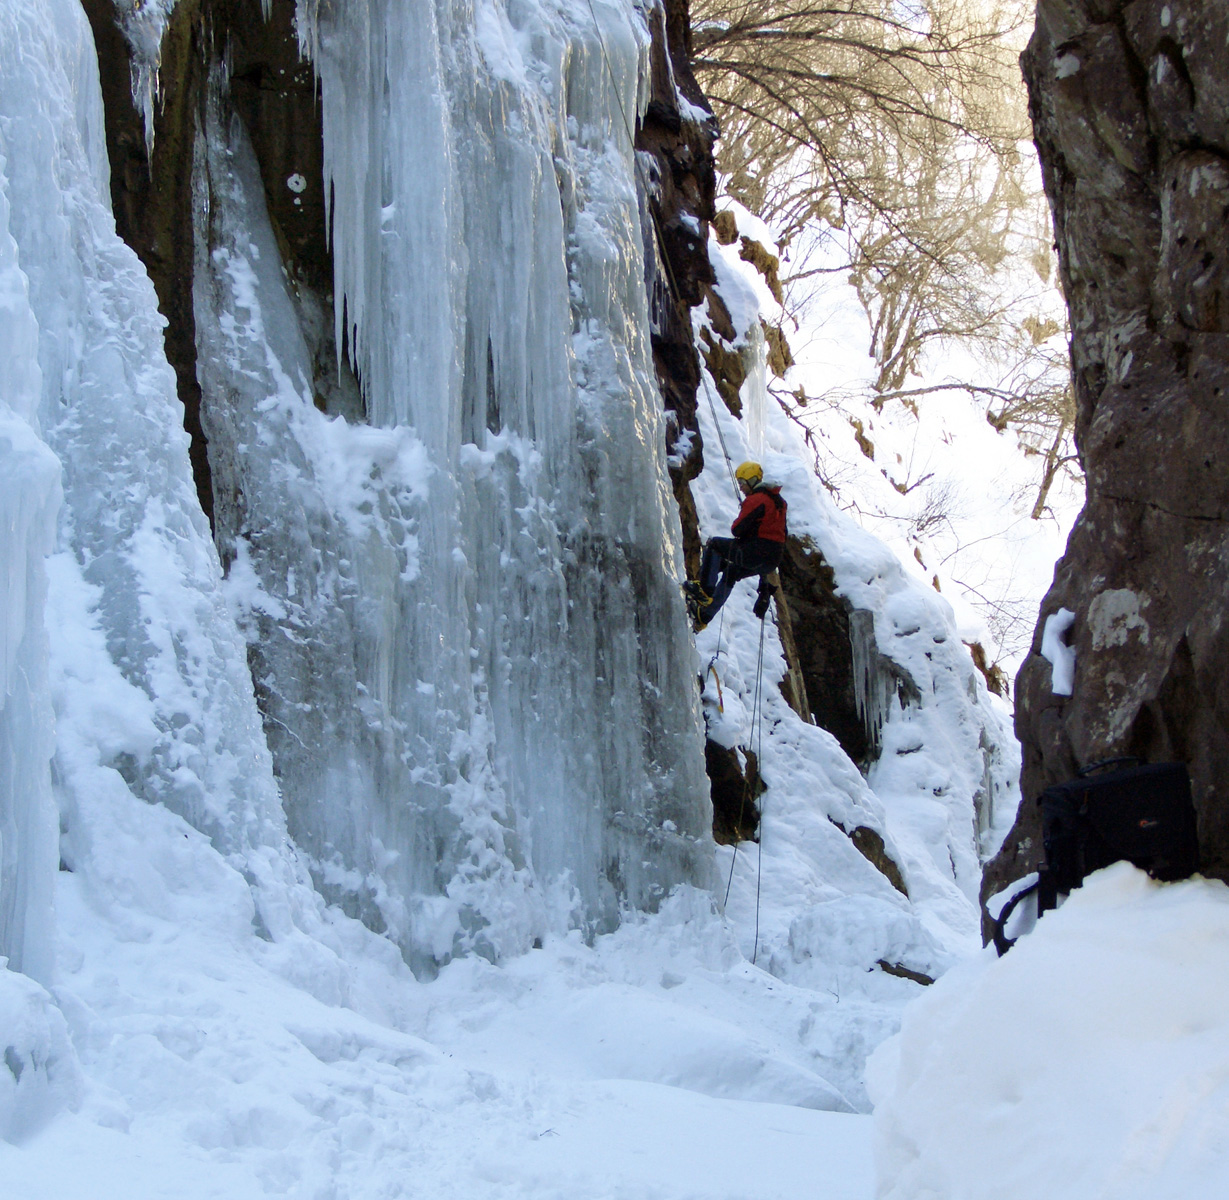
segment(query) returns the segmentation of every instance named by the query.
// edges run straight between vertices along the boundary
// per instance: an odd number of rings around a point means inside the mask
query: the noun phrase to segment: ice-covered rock
[[[251,640],[251,656],[291,828],[325,893],[393,937],[422,963],[470,949],[493,955],[527,947],[552,922],[610,929],[621,905],[652,908],[676,882],[708,882],[709,814],[680,598],[677,529],[662,453],[664,432],[650,356],[641,223],[627,126],[647,97],[648,32],[634,5],[558,11],[546,6],[480,6],[472,23],[450,5],[407,10],[376,4],[305,12],[299,28],[321,78],[324,143],[336,273],[337,344],[351,346],[368,423],[324,418],[313,406],[311,365],[246,136],[215,87],[198,153],[197,347],[220,538]],[[575,895],[552,913],[545,897]]]
[[[63,463],[65,502],[60,529],[88,581],[99,589],[96,613],[123,675],[151,698],[159,737],[146,753],[115,762],[138,793],[176,809],[231,850],[276,839],[281,816],[239,636],[224,603],[218,559],[193,486],[174,379],[162,349],[162,325],[152,288],[134,253],[116,236],[109,208],[108,173],[92,38],[79,7],[60,0],[5,9],[3,96],[11,226],[38,326],[43,385],[39,414],[44,437]]]
[[[0,1140],[19,1143],[37,1133],[56,1113],[79,1104],[82,1085],[80,1066],[70,1040],[67,1024],[51,995],[31,979],[6,967],[0,958]]]

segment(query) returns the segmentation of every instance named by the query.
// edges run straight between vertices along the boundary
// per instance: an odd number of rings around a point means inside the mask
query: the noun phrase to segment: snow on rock
[[[950,604],[906,570],[890,549],[836,507],[811,470],[796,430],[769,395],[762,379],[750,373],[743,388],[744,420],[736,420],[719,401],[699,407],[707,454],[706,470],[694,486],[703,535],[722,534],[736,509],[723,450],[732,463],[755,457],[789,503],[789,530],[834,569],[838,593],[850,611],[857,691],[874,750],[859,805],[873,811],[869,826],[891,840],[905,874],[910,898],[960,938],[973,933],[981,857],[994,851],[993,835],[1009,826],[1018,800],[1018,751],[1005,713],[994,705],[961,639]],[[737,589],[723,620],[701,635],[698,646],[705,660],[722,648],[718,661],[729,678],[720,715],[711,690],[706,694],[709,734],[725,745],[739,743],[755,750],[747,700],[754,677],[759,625],[750,614],[751,590]],[[771,714],[770,745],[808,739],[812,761],[843,757],[830,738],[825,746],[782,702]],[[727,274],[759,278],[759,271],[712,238],[709,249]],[[781,644],[770,627],[764,644],[769,688],[784,675]],[[763,342],[747,336],[740,353],[763,362]],[[786,788],[795,794],[807,789],[795,773]],[[832,810],[830,817],[848,830],[847,818]],[[775,783],[766,760],[765,780]]]
[[[845,1005],[834,1023],[843,1047],[824,1064],[829,1077],[860,1107],[865,1105],[860,1063],[894,1026],[903,1003],[918,991],[917,977],[934,978],[979,945],[977,900],[981,860],[1010,824],[1017,802],[1018,751],[1005,713],[994,706],[960,636],[947,601],[908,572],[888,548],[837,508],[815,477],[796,431],[767,391],[761,324],[749,306],[770,304],[757,269],[714,237],[709,242],[723,301],[737,314],[735,350],[749,368],[741,390],[742,420],[731,415],[708,377],[699,413],[706,468],[693,485],[702,536],[726,535],[737,506],[729,471],[744,458],[757,459],[789,504],[789,530],[831,567],[849,616],[858,693],[873,750],[864,776],[829,733],[803,721],[780,693],[787,663],[774,619],[762,625],[751,612],[755,588],[738,585],[719,618],[697,637],[697,673],[703,677],[707,735],[720,746],[755,753],[766,790],[759,800],[759,844],[719,848],[719,871],[729,890],[726,908],[743,952],[783,980],[823,992]],[[857,829],[878,837],[903,878],[903,894],[856,846],[851,836]],[[705,314],[696,323],[715,339]]]
[[[1083,1200],[1091,1195],[1111,1200],[1175,1200],[1220,1194],[1229,1175],[1229,1023],[1223,1006],[1229,975],[1223,948],[1229,938],[1229,888],[1203,879],[1159,885],[1125,862],[1096,873],[1000,960],[989,949],[949,974],[907,1011],[900,1036],[877,1051],[869,1072],[875,1104],[877,1195],[885,1200],[956,1196],[1000,1200]]]
[[[949,339],[933,339],[901,386],[877,392],[876,334],[847,264],[856,254],[848,232],[817,223],[781,248],[781,276],[798,276],[783,325],[796,362],[775,386],[807,436],[806,455],[839,505],[890,547],[913,578],[938,589],[953,607],[961,639],[982,646],[988,664],[998,665],[1000,695],[1028,653],[1038,606],[1084,499],[1082,480],[1063,467],[1045,488],[1038,465],[1048,445],[1002,419],[1003,405],[1023,384],[1002,359],[976,346]],[[1067,361],[1063,297],[1030,253],[1011,253],[997,277],[1004,298],[1044,340],[1038,350],[1059,363]],[[774,231],[725,197],[719,204],[736,218],[737,232],[773,249]],[[738,245],[723,250],[737,259]]]
[[[979,826],[1010,824],[1018,799],[1018,750],[1006,714],[995,706],[958,633],[953,612],[943,597],[914,578],[884,544],[835,507],[799,456],[794,429],[778,411],[769,424],[775,448],[795,456],[773,467],[791,498],[791,532],[810,541],[835,572],[838,593],[852,608],[851,635],[855,641],[855,661],[869,677],[861,683],[866,722],[877,730],[877,753],[866,780],[887,809],[891,831],[906,856],[905,868],[912,898],[941,908],[946,921],[959,927],[965,919],[950,885],[971,902],[978,896],[981,857],[995,848],[979,845]]]
[[[1069,609],[1061,608],[1046,618],[1040,652],[1052,665],[1051,688],[1055,695],[1070,696],[1073,692],[1076,657],[1076,652],[1066,639],[1077,615]]]

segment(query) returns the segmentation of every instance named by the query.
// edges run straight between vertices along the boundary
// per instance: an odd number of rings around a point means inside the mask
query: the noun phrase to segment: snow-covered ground
[[[429,985],[416,982],[387,942],[334,914],[313,937],[272,944],[252,935],[247,887],[195,833],[172,818],[148,829],[115,870],[144,876],[142,893],[115,901],[79,875],[62,875],[58,898],[63,937],[54,1001],[23,975],[0,973],[0,1014],[21,1077],[0,1074],[0,1175],[12,1200],[156,1200],[424,1196],[482,1198],[786,1198],[809,1194],[822,1178],[826,1196],[862,1200],[870,1194],[870,1118],[825,1110],[832,1093],[800,1054],[799,1028],[815,1022],[811,996],[747,965],[705,893],[681,893],[659,916],[631,922],[590,949],[574,934],[498,967],[476,958],[457,961]]]
[[[432,984],[417,984],[379,941],[342,918],[316,942],[285,947],[255,939],[244,925],[244,887],[199,840],[170,821],[162,834],[185,845],[153,913],[133,903],[110,914],[75,877],[61,878],[60,913],[72,933],[54,1003],[24,975],[0,974],[0,1012],[22,1079],[0,1074],[0,1164],[7,1195],[22,1200],[399,1196],[657,1198],[936,1197],[1183,1199],[1219,1195],[1229,1171],[1229,1023],[1223,1010],[1229,893],[1221,883],[1154,884],[1124,865],[1099,874],[1001,961],[987,951],[952,971],[906,1012],[904,1032],[873,1060],[878,1194],[872,1181],[872,1119],[799,1107],[807,1075],[787,1049],[814,1000],[747,964],[704,897],[693,893],[589,947],[567,937],[498,968],[475,958],[455,963]],[[185,885],[209,872],[216,882],[208,904]],[[160,839],[150,837],[144,854],[157,859]]]

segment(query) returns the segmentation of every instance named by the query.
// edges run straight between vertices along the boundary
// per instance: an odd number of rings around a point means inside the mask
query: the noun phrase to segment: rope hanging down
[[[720,423],[716,406],[712,394],[712,390],[707,375],[702,373],[701,380],[708,401],[713,422],[724,457],[736,504],[741,504],[741,498],[731,456],[728,449]]]
[[[756,752],[755,781],[759,782],[761,778],[762,728],[762,673],[765,627],[762,621],[761,626],[752,709],[750,742],[755,743],[758,730],[758,748]],[[753,780],[749,776],[745,780],[735,832],[734,849],[722,907],[727,906],[738,854],[739,836],[745,814],[746,806]],[[757,878],[756,939],[758,943],[759,898],[759,883]],[[761,812],[758,831],[761,844],[763,829]]]
[[[762,854],[765,831],[765,812],[762,801],[759,806],[759,812],[757,848],[757,869],[755,923],[752,962],[753,966],[757,959],[760,924],[762,866]],[[757,738],[756,760],[757,764],[757,782],[761,782],[763,726],[762,699],[762,674],[765,622],[761,620],[761,628],[756,688],[757,698],[758,723],[753,730]],[[765,794],[762,789],[760,795]]]

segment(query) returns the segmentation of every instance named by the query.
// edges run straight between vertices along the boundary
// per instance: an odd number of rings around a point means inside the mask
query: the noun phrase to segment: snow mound
[[[59,1111],[78,1105],[82,1076],[65,1021],[51,996],[39,985],[23,975],[8,970],[0,958],[0,1140],[18,1143],[36,1133]]]
[[[868,1067],[868,1086],[875,1101],[877,1194],[882,1200],[960,1197],[964,1200],[1088,1200],[1175,1200],[1222,1194],[1229,1174],[1229,1022],[1223,999],[1229,986],[1229,887],[1202,879],[1160,885],[1124,862],[1097,873],[1001,960],[990,950],[952,971],[906,1012],[901,1033],[879,1049]]]

